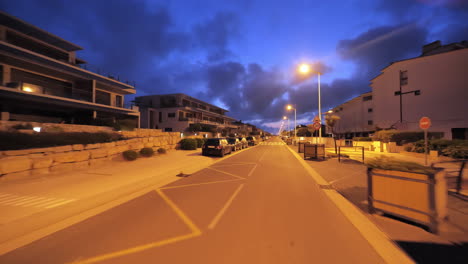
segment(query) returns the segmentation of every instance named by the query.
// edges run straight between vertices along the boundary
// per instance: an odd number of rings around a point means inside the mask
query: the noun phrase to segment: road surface
[[[137,198],[1,256],[0,263],[18,264],[23,263],[176,263],[263,263],[267,264],[282,263],[383,263],[384,261],[355,227],[323,192],[283,142],[275,138],[258,146],[240,152],[194,174],[160,188],[155,189]]]

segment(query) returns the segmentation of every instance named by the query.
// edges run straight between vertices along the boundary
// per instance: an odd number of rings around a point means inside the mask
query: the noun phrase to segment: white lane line
[[[37,197],[31,197],[30,199],[15,203],[13,204],[16,206],[22,206],[22,205],[31,203],[37,201],[39,199],[43,199],[45,198]]]
[[[48,202],[56,199],[54,198],[40,198],[40,199],[23,204],[21,206],[29,207],[30,206],[36,206],[38,204],[45,203],[43,202]]]
[[[6,205],[19,203],[31,200],[32,199],[34,199],[34,197],[27,196],[25,197],[20,198],[22,199],[18,199],[11,201],[3,203],[4,204]]]
[[[11,195],[9,194],[0,194],[0,198],[5,197]]]
[[[3,203],[8,202],[12,200],[14,200],[20,198],[21,198],[21,196],[13,195],[10,196],[10,197],[0,200],[0,203]]]
[[[257,168],[258,164],[255,164],[255,165],[251,170],[247,176],[248,177],[250,177],[256,168]]]
[[[54,204],[59,203],[60,203],[64,201],[66,201],[69,199],[61,199],[53,198],[54,200],[47,202],[42,203],[34,206],[37,207],[48,208],[46,207]]]
[[[221,218],[233,201],[234,199],[240,191],[244,186],[246,184],[241,184],[236,190],[223,207],[218,213],[215,217],[211,222],[208,227],[208,229],[214,229],[217,224]]]
[[[44,208],[48,209],[63,205],[67,204],[71,202],[75,201],[75,199],[68,199],[68,200],[58,203],[50,205]]]

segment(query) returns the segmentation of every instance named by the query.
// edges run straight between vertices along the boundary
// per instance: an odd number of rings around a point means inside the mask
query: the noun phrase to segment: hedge
[[[372,138],[370,137],[355,137],[354,136],[353,141],[372,141]]]
[[[196,150],[197,148],[197,140],[192,138],[185,138],[180,141],[180,145],[182,150]]]
[[[197,148],[201,148],[206,141],[206,139],[204,138],[195,138],[195,139],[197,142]]]
[[[434,140],[428,140],[428,151],[432,150],[437,151],[444,156],[448,156],[454,158],[464,159],[468,158],[468,140],[455,140],[438,139]],[[425,144],[423,139],[417,142],[406,144],[404,149],[411,152],[424,153]]]
[[[381,141],[386,143],[391,142],[396,142],[400,146],[406,143],[415,142],[424,139],[424,132],[420,131],[408,131],[388,130],[382,130],[376,132],[373,137],[373,140],[377,141]],[[428,132],[428,139],[439,139],[443,137],[443,132]]]
[[[366,166],[370,168],[374,168],[386,170],[393,170],[407,172],[422,173],[427,174],[436,172],[436,170],[430,167],[427,167],[417,163],[400,160],[389,157],[381,157],[370,159],[366,162]]]
[[[13,150],[48,147],[69,145],[76,144],[88,144],[103,143],[121,140],[124,139],[120,134],[116,133],[96,132],[98,133],[80,132],[62,132],[58,133],[52,132],[43,132],[31,134],[16,132],[0,132],[0,150]]]

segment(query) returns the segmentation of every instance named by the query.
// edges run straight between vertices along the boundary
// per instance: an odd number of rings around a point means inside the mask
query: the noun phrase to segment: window
[[[407,71],[400,71],[400,86],[407,85],[408,83],[408,78]]]
[[[373,120],[368,120],[368,125],[373,125]]]
[[[368,108],[368,112],[370,113],[373,112],[373,108]]]
[[[111,94],[103,91],[97,90],[96,89],[95,98],[95,103],[100,104],[107,105],[111,105]]]
[[[172,132],[172,128],[164,128],[164,131],[167,132]]]
[[[173,118],[177,115],[175,113],[168,113],[168,118]]]
[[[122,96],[116,95],[116,106],[119,107],[123,107],[122,102]]]
[[[367,101],[372,100],[372,95],[367,96],[363,97],[363,101]]]

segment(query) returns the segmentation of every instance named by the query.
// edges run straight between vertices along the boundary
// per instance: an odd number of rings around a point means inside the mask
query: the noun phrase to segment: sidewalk
[[[215,158],[202,156],[200,150],[188,151],[174,151],[148,158],[140,158],[131,162],[122,159],[111,161],[101,166],[78,171],[34,176],[25,178],[11,177],[0,178],[0,209],[2,213],[0,217],[0,254],[71,225],[123,202],[132,199],[138,195],[174,181],[181,178],[175,175],[180,173],[191,174],[220,160],[220,158]]]
[[[385,216],[368,214],[367,199],[367,179],[366,168],[361,161],[361,153],[352,153],[344,152],[351,158],[344,158],[339,163],[337,158],[331,158],[324,161],[319,161],[307,160],[306,162],[341,194],[358,208],[385,233],[403,249],[418,263],[462,263],[468,259],[468,200],[451,195],[448,196],[448,209],[449,219],[447,223],[441,226],[441,231],[439,235],[435,235],[423,229],[423,227],[398,219]],[[424,160],[420,160],[415,157],[410,158],[396,153],[370,153],[366,152],[365,160],[371,156],[386,155],[400,159],[413,161],[424,164]],[[297,146],[288,146],[292,149],[297,152]],[[331,148],[330,151],[335,152]]]

